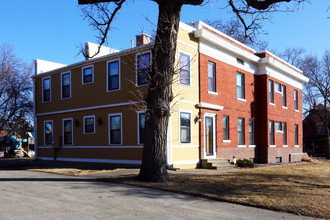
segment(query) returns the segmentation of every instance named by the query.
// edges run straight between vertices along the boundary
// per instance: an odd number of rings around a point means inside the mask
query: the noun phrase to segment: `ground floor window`
[[[70,119],[63,119],[63,144],[66,145],[72,145],[73,143],[73,125],[71,117]]]
[[[299,125],[295,124],[295,145],[299,145],[298,136],[298,126]]]
[[[244,127],[244,118],[238,118],[238,145],[243,145],[245,144]]]
[[[229,140],[229,116],[225,115],[223,117],[223,140]]]
[[[109,143],[112,144],[122,144],[122,123],[121,114],[110,114],[109,117]]]
[[[274,121],[270,120],[269,123],[269,144],[271,145],[275,145],[274,134]]]
[[[249,119],[249,145],[255,145],[254,134],[254,121],[253,119]]]
[[[94,134],[95,132],[95,116],[84,116],[84,134]]]
[[[283,122],[283,145],[287,145],[287,123],[285,122]]]
[[[185,112],[180,112],[180,143],[191,143],[191,113]]]
[[[144,112],[139,112],[138,115],[138,144],[144,144],[144,135],[145,123],[146,113]]]
[[[45,121],[44,124],[44,143],[45,147],[47,145],[52,145],[53,139],[53,122],[51,121]]]

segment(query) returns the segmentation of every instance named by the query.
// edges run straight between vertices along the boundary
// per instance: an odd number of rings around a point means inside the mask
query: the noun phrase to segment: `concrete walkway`
[[[19,170],[0,170],[0,202],[1,206],[0,219],[5,220],[22,219],[26,220],[33,219],[241,219],[310,219],[315,219],[307,217],[232,204],[214,201],[181,194],[167,192],[145,188],[98,181],[93,177],[73,177],[39,172],[35,172]]]

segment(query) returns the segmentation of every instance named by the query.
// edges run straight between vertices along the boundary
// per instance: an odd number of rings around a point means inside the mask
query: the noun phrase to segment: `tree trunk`
[[[174,69],[177,37],[179,26],[181,9],[182,5],[176,0],[164,0],[162,1],[157,1],[159,5],[159,15],[158,20],[157,33],[153,50],[152,65],[152,70],[150,74],[150,79],[147,99],[147,103],[144,139],[144,145],[142,163],[138,178],[145,181],[151,181],[160,182],[170,180],[167,171],[167,156],[166,152],[167,144],[167,130],[170,113],[170,104],[173,99],[172,88],[172,82],[174,73]]]

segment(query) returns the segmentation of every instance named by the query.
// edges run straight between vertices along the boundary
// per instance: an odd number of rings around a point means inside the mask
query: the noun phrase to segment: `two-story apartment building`
[[[168,139],[167,154],[168,164],[177,167],[195,167],[201,159],[220,158],[231,160],[235,158],[246,158],[261,162],[284,162],[298,160],[302,152],[302,134],[301,95],[302,83],[308,80],[299,70],[267,51],[258,52],[236,41],[202,22],[187,24],[181,22],[177,44],[176,60],[178,69],[173,86],[174,100],[171,105],[171,113],[167,141]],[[121,51],[111,51],[98,57],[67,66],[39,60],[36,61],[36,74],[33,78],[34,82],[36,150],[36,157],[45,160],[108,163],[137,166],[141,164],[145,115],[144,110],[144,99],[148,82],[148,72],[152,63],[152,45],[148,41],[148,35],[137,36],[137,47]]]

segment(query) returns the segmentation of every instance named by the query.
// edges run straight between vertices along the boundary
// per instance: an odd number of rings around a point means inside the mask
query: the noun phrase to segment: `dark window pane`
[[[146,113],[140,113],[139,116],[139,143],[142,144],[144,143],[144,135],[145,121]]]
[[[119,89],[119,61],[113,61],[115,62],[108,63],[108,90],[114,90]]]
[[[223,116],[223,140],[229,140],[229,116]]]
[[[143,85],[147,84],[149,80],[150,64],[150,53],[146,53],[137,56],[137,84],[139,85]]]
[[[110,144],[121,144],[121,116],[110,116]]]
[[[92,117],[87,117],[89,118],[85,118],[85,133],[94,133],[94,118]]]
[[[181,143],[190,143],[191,141],[191,131],[190,124],[191,122],[190,117],[190,113],[180,113],[180,135]]]
[[[65,145],[69,145],[72,144],[72,120],[64,120],[64,143]]]
[[[45,122],[45,145],[52,145],[52,133],[53,131],[52,122]]]
[[[92,82],[93,78],[92,76],[93,74],[93,68],[91,67],[87,67],[89,68],[84,68],[83,71],[83,83],[87,83]]]
[[[65,73],[67,74],[62,74],[62,98],[69,98],[71,96],[70,91],[70,73]]]

